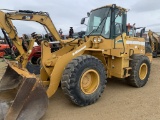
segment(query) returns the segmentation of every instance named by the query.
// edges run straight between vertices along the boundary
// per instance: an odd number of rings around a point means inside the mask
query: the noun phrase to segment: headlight
[[[94,38],[93,40],[96,44],[97,42],[97,38]]]
[[[98,38],[98,42],[101,42],[101,38]]]

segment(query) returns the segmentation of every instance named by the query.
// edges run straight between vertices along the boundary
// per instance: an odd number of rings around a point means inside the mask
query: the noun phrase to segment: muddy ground
[[[107,86],[102,96],[95,104],[85,107],[79,107],[71,103],[64,95],[61,89],[59,87],[59,89],[54,96],[49,99],[49,107],[45,115],[41,120],[160,120],[160,56],[159,58],[153,59],[153,61],[151,71],[150,78],[147,84],[142,88],[136,88],[128,86],[123,80],[113,79],[109,79],[108,82]],[[0,76],[2,75],[4,70],[5,70],[5,64],[2,62],[0,62]]]

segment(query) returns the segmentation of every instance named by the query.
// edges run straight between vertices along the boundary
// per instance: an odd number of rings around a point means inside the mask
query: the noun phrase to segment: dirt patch
[[[160,58],[157,58],[153,60],[150,77],[148,82],[144,87],[140,88],[135,88],[127,85],[124,80],[114,79],[112,79],[108,80],[108,83],[106,88],[102,96],[95,104],[85,107],[79,107],[75,105],[72,104],[64,95],[60,87],[56,94],[52,97],[50,99],[49,107],[45,115],[41,120],[54,120],[52,119],[59,120],[159,120],[160,118]]]
[[[144,87],[140,88],[135,88],[127,85],[124,80],[114,79],[109,79],[108,82],[107,86],[102,96],[95,104],[85,107],[79,107],[71,103],[64,95],[61,89],[59,88],[55,95],[49,99],[50,103],[49,102],[49,107],[45,115],[41,120],[95,120],[147,120],[159,120],[160,118],[160,58],[155,58],[157,59],[153,59],[153,60],[150,77],[148,82]],[[0,62],[0,66],[1,68],[5,67],[5,64]],[[0,69],[0,75],[2,75],[5,69]]]

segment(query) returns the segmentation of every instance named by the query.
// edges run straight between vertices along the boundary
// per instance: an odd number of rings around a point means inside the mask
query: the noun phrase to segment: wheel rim
[[[148,71],[148,67],[147,67],[146,63],[144,63],[140,66],[139,75],[140,79],[143,80],[144,80],[146,76]]]
[[[95,91],[98,87],[100,82],[100,78],[98,72],[95,70],[92,69],[90,70],[85,71],[81,78],[80,87],[81,85],[81,90],[86,94],[91,94],[95,92]]]
[[[38,58],[36,62],[38,66],[39,65],[41,64],[41,58]]]

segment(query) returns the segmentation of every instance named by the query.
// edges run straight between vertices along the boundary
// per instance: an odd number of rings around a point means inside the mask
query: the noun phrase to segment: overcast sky
[[[121,6],[131,10],[128,13],[128,18],[127,22],[131,24],[132,24],[136,23],[136,27],[147,27],[147,29],[151,29],[156,32],[160,32],[160,0],[114,0],[114,3],[113,0],[26,0],[28,1],[20,0],[1,0],[0,5],[0,9],[27,10],[40,11],[44,11],[49,13],[56,28],[58,30],[61,28],[64,34],[68,34],[69,28],[69,27],[73,27],[75,32],[82,31],[80,30],[85,30],[86,26],[80,24],[81,18],[86,17],[86,13],[95,8],[110,4],[116,4],[119,6]],[[32,22],[14,21],[14,25],[17,27],[19,35],[23,34],[24,33],[29,34],[35,31],[40,34],[44,34],[44,31],[42,26],[37,23]]]

